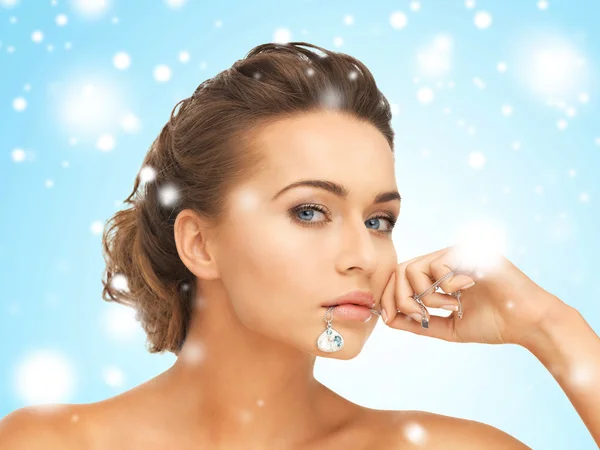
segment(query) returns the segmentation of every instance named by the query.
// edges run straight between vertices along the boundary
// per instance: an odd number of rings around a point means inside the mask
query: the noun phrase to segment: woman
[[[460,267],[458,248],[451,247],[398,264],[391,233],[401,207],[396,185],[390,108],[369,71],[358,59],[302,42],[284,45],[267,44],[256,47],[229,69],[202,83],[166,124],[146,156],[128,201],[130,208],[116,213],[103,235],[106,264],[103,298],[133,306],[148,336],[149,352],[171,351],[179,357],[171,368],[132,390],[97,403],[61,406],[50,411],[24,407],[7,416],[0,427],[0,448],[181,449],[195,448],[276,449],[359,449],[366,448],[523,449],[529,447],[500,430],[483,423],[424,412],[373,410],[348,401],[313,379],[315,356],[347,359],[357,357],[381,315],[390,327],[455,342],[513,343],[526,347],[553,373],[598,443],[600,439],[600,392],[591,387],[600,380],[600,340],[578,312],[541,288],[504,258],[483,277],[474,268]],[[449,317],[431,316],[426,307],[451,309]],[[405,430],[415,426],[425,431],[418,440]],[[359,290],[363,295],[344,295]]]

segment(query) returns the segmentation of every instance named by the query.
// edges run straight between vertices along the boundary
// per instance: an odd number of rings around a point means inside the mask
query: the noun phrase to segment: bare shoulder
[[[378,423],[382,421],[386,423],[385,443],[381,442],[383,449],[404,448],[408,445],[414,444],[416,448],[441,449],[448,450],[458,449],[465,450],[473,449],[500,450],[532,450],[528,446],[511,435],[488,424],[476,421],[422,411],[386,411],[374,410],[379,417]]]
[[[53,450],[58,449],[65,450],[77,448],[79,441],[79,434],[76,427],[67,425],[77,421],[77,415],[73,412],[78,405],[45,405],[43,406],[31,406],[18,409],[0,419],[0,450],[17,450],[26,449],[30,450],[43,449]]]

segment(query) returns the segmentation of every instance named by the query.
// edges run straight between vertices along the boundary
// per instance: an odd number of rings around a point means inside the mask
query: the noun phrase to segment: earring
[[[331,319],[327,318],[329,312],[333,310],[334,307],[330,307],[325,314],[324,319],[327,323],[326,330],[318,337],[317,342],[317,346],[321,351],[328,352],[333,352],[341,350],[344,346],[344,340],[342,336],[339,332],[332,328],[331,323],[333,320],[333,314],[331,314]]]

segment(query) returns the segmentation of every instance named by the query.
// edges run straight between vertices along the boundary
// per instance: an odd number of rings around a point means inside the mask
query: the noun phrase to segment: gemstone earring
[[[333,314],[331,314],[331,319],[327,318],[329,312],[332,311],[335,306],[331,306],[325,313],[324,319],[327,323],[326,330],[321,334],[317,340],[317,347],[321,350],[325,352],[333,352],[341,350],[344,346],[344,340],[341,334],[331,327],[331,323],[333,320]]]

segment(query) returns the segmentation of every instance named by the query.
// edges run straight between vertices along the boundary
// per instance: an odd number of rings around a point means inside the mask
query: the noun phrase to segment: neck
[[[331,415],[335,395],[316,380],[313,375],[315,356],[253,331],[239,322],[219,284],[205,285],[202,307],[196,309],[190,325],[188,336],[176,362],[165,374],[169,384],[169,399],[175,414],[182,412],[182,420],[213,442],[232,444],[265,443],[265,449],[281,438],[285,443],[306,441],[323,430],[326,414]]]

